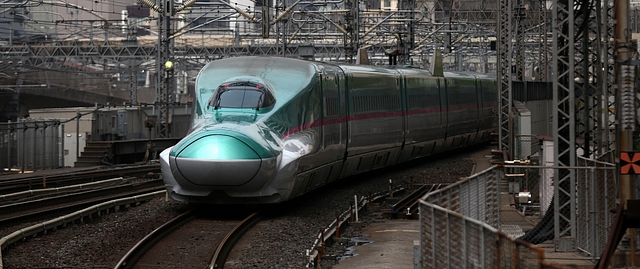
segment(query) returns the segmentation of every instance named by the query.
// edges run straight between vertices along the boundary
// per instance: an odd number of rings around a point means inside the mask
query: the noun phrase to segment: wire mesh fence
[[[578,250],[584,252],[594,258],[594,260],[600,256],[606,244],[608,234],[614,218],[615,214],[612,210],[616,208],[618,184],[615,176],[616,170],[613,161],[613,154],[605,154],[598,160],[592,160],[580,157],[577,160],[579,166],[590,167],[587,169],[577,169],[576,174],[577,184],[576,188],[577,194],[577,236],[576,241]],[[596,167],[608,167],[613,169],[596,169]]]
[[[499,192],[498,185],[503,173],[500,169],[488,169],[477,174],[473,177],[465,178],[455,184],[450,185],[437,191],[431,193],[424,197],[424,201],[434,204],[463,215],[486,223],[491,226],[499,228],[500,223],[499,220]]]
[[[455,212],[427,202],[423,200],[421,204],[421,251],[420,268],[562,268],[561,266],[550,263],[544,260],[544,251],[540,248],[520,240],[514,239],[492,227],[486,224]]]
[[[542,249],[534,246],[523,241],[514,239],[499,231],[500,223],[499,217],[500,203],[499,183],[503,178],[503,171],[495,166],[471,177],[467,178],[440,190],[427,194],[421,201],[421,225],[421,257],[420,264],[421,268],[541,268],[544,260],[544,253]]]
[[[512,165],[522,169],[526,169],[529,182],[537,182],[537,186],[532,186],[531,199],[526,201],[516,201],[516,206],[520,208],[531,208],[530,212],[535,212],[541,216],[540,220],[534,228],[528,231],[520,239],[535,244],[550,241],[558,246],[558,242],[554,242],[560,230],[570,234],[569,240],[575,240],[575,250],[584,253],[594,261],[599,259],[606,244],[608,234],[615,214],[614,210],[616,206],[618,185],[615,175],[615,165],[612,161],[613,154],[607,153],[597,160],[577,157],[577,167],[560,167],[533,165],[529,167],[525,165]],[[574,177],[573,185],[561,188],[566,192],[562,200],[556,201],[554,189],[558,187],[553,179],[566,176]],[[574,211],[570,212],[571,207],[567,207],[563,210],[554,210],[558,204],[573,204]],[[505,169],[509,169],[509,165],[505,165]]]
[[[514,144],[515,149],[514,150],[515,154],[513,155],[514,159],[523,160],[531,159],[531,157],[539,155],[540,149],[540,140],[534,135],[516,135],[516,140]]]

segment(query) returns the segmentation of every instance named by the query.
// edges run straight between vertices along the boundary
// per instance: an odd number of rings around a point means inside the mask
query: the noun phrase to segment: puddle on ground
[[[362,246],[371,243],[373,243],[373,241],[367,239],[371,236],[368,234],[363,234],[359,236],[351,238],[350,239],[349,241],[350,245],[343,254],[342,256],[338,257],[337,261],[341,261],[358,255],[359,254],[355,254],[356,248],[358,246]]]

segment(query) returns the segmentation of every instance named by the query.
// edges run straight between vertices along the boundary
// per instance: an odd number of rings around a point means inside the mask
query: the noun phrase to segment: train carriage
[[[392,68],[324,63],[277,57],[238,57],[214,61],[203,68],[196,79],[196,97],[190,130],[186,137],[177,144],[161,153],[161,167],[167,191],[173,199],[195,203],[230,204],[248,204],[277,203],[286,201],[341,178],[455,148],[486,141],[496,125],[497,96],[494,79],[485,75],[454,73],[445,73],[445,77],[434,77],[426,70],[396,67]]]

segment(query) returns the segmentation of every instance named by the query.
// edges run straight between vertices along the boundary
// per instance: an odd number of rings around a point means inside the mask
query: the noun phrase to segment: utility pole
[[[345,6],[349,11],[345,15],[345,38],[344,43],[345,61],[348,63],[354,63],[354,53],[358,50],[359,46],[359,0],[345,0]]]
[[[137,100],[137,93],[138,89],[137,80],[138,73],[137,75],[138,70],[137,66],[133,63],[136,60],[129,60],[128,71],[128,76],[130,87],[130,102],[132,106],[133,106],[137,105],[138,101]]]
[[[617,132],[617,138],[618,144],[616,148],[618,152],[617,156],[621,156],[623,152],[633,152],[633,133],[635,129],[636,102],[635,83],[636,66],[629,62],[631,53],[630,49],[631,44],[628,26],[628,17],[629,1],[625,0],[615,0],[615,7],[616,24],[615,33],[615,50],[616,54],[615,69],[617,105],[617,117],[618,121]],[[620,197],[627,211],[629,200],[634,199],[633,175],[627,174],[619,174],[620,190]],[[635,233],[635,229],[629,229],[631,253],[635,253],[636,248],[635,244],[636,238]],[[632,265],[635,265],[634,255],[632,255]]]
[[[159,28],[158,35],[156,66],[157,81],[156,86],[156,105],[160,106],[157,113],[159,128],[158,132],[161,137],[170,137],[170,127],[171,121],[170,108],[173,104],[175,100],[176,84],[174,77],[174,63],[175,59],[172,57],[174,46],[172,17],[179,12],[194,4],[197,0],[190,0],[181,5],[176,7],[172,0],[157,0],[155,3],[150,0],[139,0],[140,2],[154,10],[158,13],[158,24]]]
[[[416,8],[415,1],[413,0],[403,0],[399,2],[399,9],[405,12],[409,12],[408,19],[406,26],[406,31],[400,32],[400,37],[402,37],[404,33],[407,37],[397,41],[403,43],[402,49],[401,64],[411,65],[411,52],[414,48],[415,40],[415,13],[413,12]]]
[[[158,22],[159,26],[158,51],[156,66],[158,77],[156,94],[156,104],[160,105],[159,113],[158,117],[160,130],[158,130],[161,137],[170,137],[170,126],[171,122],[170,111],[170,105],[172,105],[174,100],[175,87],[173,62],[171,60],[171,53],[173,50],[173,41],[170,37],[172,32],[172,25],[171,21],[173,13],[173,7],[174,5],[172,0],[162,1]]]

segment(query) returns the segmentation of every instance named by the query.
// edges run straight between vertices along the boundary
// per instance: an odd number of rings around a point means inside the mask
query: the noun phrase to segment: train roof
[[[473,77],[479,79],[495,79],[497,75],[493,74],[487,73],[482,73],[462,72],[456,72],[446,71],[448,72],[444,72],[444,76],[447,77],[454,77],[458,78],[469,77],[469,78]]]
[[[394,66],[384,65],[380,66],[366,65],[354,65],[350,64],[330,63],[338,66],[347,72],[365,72],[388,73],[394,73],[394,71],[406,75],[427,75],[431,76],[433,74],[428,70],[417,67],[411,66],[398,65]],[[444,77],[451,78],[466,78],[489,79],[494,79],[496,78],[495,74],[476,73],[470,72],[464,72],[446,71],[444,73]]]
[[[224,80],[234,76],[240,73],[249,76],[253,76],[263,78],[282,72],[286,72],[288,78],[307,77],[315,73],[316,69],[312,62],[291,58],[263,56],[244,56],[240,57],[227,58],[213,61],[204,66],[198,75],[198,82],[203,83],[203,79],[210,81],[211,83],[215,83],[219,80]],[[223,82],[221,81],[213,87],[214,88]],[[272,82],[277,84],[277,81]]]
[[[301,89],[309,87],[315,78],[315,74],[318,68],[316,63],[292,58],[264,56],[244,56],[217,60],[209,63],[202,68],[198,75],[196,82],[198,88],[197,91],[213,91],[224,82],[228,82],[234,78],[243,79],[250,77],[258,78],[262,80],[272,88],[280,90],[278,94],[296,94],[298,91],[289,91],[286,89]]]
[[[369,72],[384,73],[397,74],[396,70],[403,70],[410,71],[425,72],[430,73],[426,70],[414,69],[407,68],[403,68],[391,66],[382,66],[366,65],[344,64],[335,64],[348,73],[360,73]]]
[[[221,84],[235,80],[245,80],[255,78],[260,83],[264,83],[271,89],[278,89],[274,93],[277,99],[287,100],[313,86],[318,78],[316,74],[321,70],[327,68],[340,68],[346,73],[367,73],[379,76],[402,74],[406,76],[431,76],[431,72],[420,68],[401,66],[379,66],[346,64],[310,61],[292,58],[273,56],[243,56],[222,59],[211,62],[201,69],[196,80],[198,99],[204,101],[209,99],[211,95]],[[495,75],[487,74],[463,72],[444,72],[444,78],[495,79]]]
[[[274,56],[242,56],[238,57],[227,58],[214,61],[206,65],[200,72],[205,74],[209,70],[216,69],[216,76],[224,76],[224,72],[219,69],[221,65],[227,71],[234,73],[241,70],[234,69],[233,67],[241,67],[248,75],[263,76],[277,68],[283,72],[287,72],[289,76],[288,83],[290,83],[291,79],[309,77],[319,69],[319,66],[331,66],[338,67],[348,73],[350,72],[363,73],[361,72],[387,73],[392,74],[396,72],[408,75],[412,74],[421,75],[432,75],[429,70],[411,66],[397,65],[394,66],[384,65],[377,66],[373,65],[359,65],[334,62],[311,61],[293,58]],[[480,79],[496,79],[496,74],[466,72],[446,71],[443,77],[468,78],[474,77]]]

